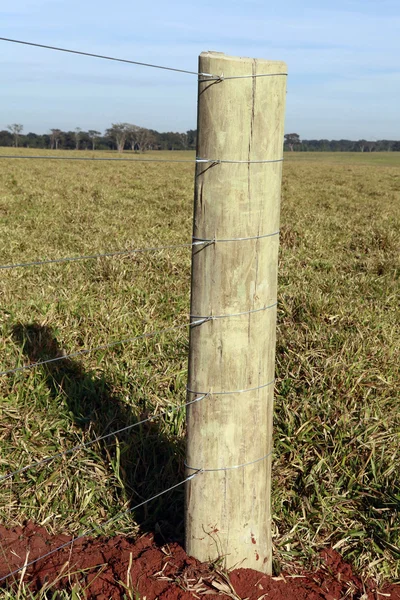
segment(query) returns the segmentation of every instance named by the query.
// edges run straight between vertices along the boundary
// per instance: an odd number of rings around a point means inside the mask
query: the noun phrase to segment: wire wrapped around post
[[[243,566],[270,573],[272,568],[270,495],[275,344],[280,200],[286,83],[286,65],[280,62],[235,58],[212,52],[200,55],[199,72],[224,73],[218,80],[200,79],[199,88],[197,157],[215,157],[213,165],[196,164],[193,240],[209,242],[192,250],[191,316],[207,315],[212,318],[190,329],[188,394],[208,391],[207,401],[187,406],[187,476],[200,467],[203,475],[186,483],[186,551],[200,560],[223,558],[226,567]]]

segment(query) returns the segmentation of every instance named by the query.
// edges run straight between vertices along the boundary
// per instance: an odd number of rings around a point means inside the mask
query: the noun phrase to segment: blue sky
[[[236,55],[282,60],[287,62],[289,71],[287,103],[286,132],[298,132],[303,138],[400,139],[400,0],[336,0],[332,2],[308,0],[285,0],[281,2],[266,0],[179,0],[146,2],[134,0],[16,0],[0,3],[1,36],[76,49],[191,70],[197,70],[197,55],[204,50],[214,50]],[[183,131],[196,126],[196,77],[64,54],[0,42],[0,130],[15,122],[24,124],[24,131],[46,132],[53,127],[103,130],[113,122],[125,121],[160,130]]]

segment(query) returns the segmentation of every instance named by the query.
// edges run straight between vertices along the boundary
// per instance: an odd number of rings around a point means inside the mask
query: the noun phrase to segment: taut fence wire
[[[208,243],[208,240],[196,241],[174,245],[168,245],[120,250],[103,253],[94,254],[71,257],[64,257],[52,259],[39,260],[28,262],[6,264],[0,265],[0,270],[9,270],[17,268],[48,265],[69,262],[73,262],[103,258],[107,258],[119,256],[128,256],[136,253],[157,252],[165,250],[173,250],[191,247]]]
[[[101,59],[111,61],[124,63],[133,65],[165,70],[188,74],[194,75],[198,75],[198,72],[183,69],[164,66],[127,59],[112,57],[104,55],[69,49],[21,40],[13,39],[4,37],[0,37],[0,41],[8,42],[23,45],[56,51],[61,52]]]
[[[152,247],[148,247],[120,250],[103,253],[84,255],[73,257],[64,257],[52,259],[39,260],[28,262],[4,264],[0,266],[0,270],[8,270],[25,267],[41,266],[69,262],[73,262],[103,258],[108,258],[118,256],[128,256],[136,253],[157,252],[165,250],[173,250],[185,248],[190,248],[196,246],[202,246],[224,242],[245,241],[255,240],[279,235],[280,231],[276,232],[252,236],[226,239],[206,238],[193,237],[191,242],[174,245],[167,245]]]
[[[176,412],[190,405],[200,401],[207,397],[210,394],[203,394],[191,401],[175,406],[170,407],[157,414],[141,420],[135,423],[113,431],[109,433],[95,438],[85,443],[76,445],[71,448],[61,452],[56,453],[39,461],[34,462],[21,468],[11,472],[4,476],[0,476],[0,484],[33,468],[39,468],[51,462],[57,458],[60,458],[79,451],[99,442],[128,431],[145,424],[145,423],[154,421],[168,414]]]
[[[128,431],[134,428],[215,396],[242,394],[274,385],[274,379],[255,387],[230,391],[224,390],[211,390],[198,391],[187,388],[187,395],[196,397],[178,406],[169,407],[159,413],[86,442],[31,463],[0,477],[1,484],[31,469],[40,468],[56,459],[79,451],[99,442]],[[0,371],[0,377],[82,356],[98,350],[106,350],[122,344],[126,344],[186,328],[200,327],[216,319],[223,319],[247,315],[275,308],[277,303],[267,303],[262,308],[242,311],[236,313],[199,316],[190,315],[190,322],[140,334],[133,337],[115,341],[48,359]],[[279,230],[268,233],[246,237],[240,237],[225,239],[217,239],[213,237],[193,237],[192,242],[175,245],[168,245],[122,250],[78,256],[19,262],[0,265],[0,270],[8,270],[25,267],[32,267],[87,260],[131,255],[135,253],[154,252],[199,246],[199,251],[205,251],[210,245],[229,242],[239,243],[249,240],[255,240],[279,235]],[[274,77],[287,76],[287,73],[257,73],[234,76],[200,72],[120,58],[15,39],[0,37],[0,41],[72,54],[196,76],[199,82],[218,84],[226,80],[247,79],[261,77]],[[188,470],[195,472],[181,481],[156,494],[127,510],[119,513],[95,528],[89,529],[65,543],[12,571],[0,579],[0,583],[42,560],[70,546],[87,536],[98,532],[99,528],[103,528],[125,515],[133,512],[140,507],[186,483],[196,477],[207,472],[239,469],[267,459],[272,453],[267,454],[244,463],[222,467],[184,465]],[[46,160],[134,162],[149,163],[176,163],[209,164],[208,168],[225,164],[241,164],[246,165],[276,163],[282,162],[283,157],[262,160],[237,160],[233,157],[182,159],[91,157],[32,155],[0,155],[0,159],[12,160],[17,159]]]
[[[189,327],[199,325],[208,319],[201,319],[191,323],[187,323],[145,333],[129,338],[108,343],[91,348],[79,350],[69,354],[65,354],[46,360],[40,361],[6,370],[0,372],[0,376],[11,374],[49,364],[53,364],[57,362],[74,358],[88,354],[95,351],[104,350],[120,345],[125,344],[132,343],[136,341],[152,337],[173,331],[175,331]]]
[[[283,162],[283,158],[268,160],[243,160],[221,159],[196,158],[194,159],[168,159],[146,158],[131,158],[95,157],[85,157],[37,155],[0,155],[0,159],[10,159],[8,160],[18,159],[51,160],[82,161],[88,161],[92,162],[101,161],[126,162],[137,163],[193,163],[191,164],[206,163],[213,165],[211,166],[222,164],[259,164]]]
[[[226,77],[222,74],[218,75],[183,69],[159,65],[126,59],[119,58],[81,51],[36,43],[27,41],[8,38],[4,37],[0,37],[0,41],[2,41],[34,47],[78,55],[96,58],[105,60],[158,69],[193,75],[205,78],[199,80],[202,81],[218,82],[226,80],[232,80],[248,78],[279,76],[287,76],[287,73],[252,74],[239,76],[230,76]]]
[[[48,364],[53,364],[57,362],[85,355],[95,351],[104,350],[123,344],[133,343],[133,342],[189,327],[196,327],[209,321],[241,316],[255,313],[271,309],[277,306],[277,302],[258,309],[253,309],[236,313],[220,315],[210,315],[206,317],[196,317],[192,315],[189,317],[196,320],[190,322],[153,331],[144,333],[137,336],[116,341],[86,349],[79,350],[69,354],[65,354],[50,359],[44,360],[2,371],[0,371],[0,376],[3,376],[34,368]]]

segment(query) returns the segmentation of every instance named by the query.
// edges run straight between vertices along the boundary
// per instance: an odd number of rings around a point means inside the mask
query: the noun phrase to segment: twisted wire
[[[33,368],[47,364],[88,354],[95,351],[107,349],[119,345],[129,343],[157,335],[187,327],[197,326],[209,321],[256,313],[262,311],[270,309],[277,306],[277,302],[272,304],[258,309],[236,313],[231,313],[220,315],[212,315],[204,317],[190,315],[190,318],[196,320],[191,322],[142,334],[132,337],[97,346],[92,348],[79,350],[73,353],[60,356],[11,369],[0,371],[0,376],[2,376]]]
[[[106,258],[118,256],[130,255],[135,253],[156,252],[164,250],[172,250],[193,247],[191,246],[208,245],[215,243],[220,243],[238,241],[244,241],[271,237],[279,235],[280,230],[272,233],[246,237],[222,239],[193,237],[192,243],[186,243],[175,245],[163,245],[163,246],[128,249],[88,255],[84,255],[72,257],[63,257],[55,259],[49,259],[26,262],[4,264],[0,265],[0,270],[7,270],[15,268],[38,266],[70,262],[75,262],[85,260],[91,260],[101,258]]]
[[[210,159],[196,158],[195,163],[211,163],[216,165],[219,164],[258,164],[273,163],[284,162],[284,157],[278,159],[244,160],[214,159]]]
[[[265,238],[272,237],[279,235],[280,231],[279,230],[272,233],[246,237],[232,238],[224,239],[212,238],[204,238],[193,236],[193,240],[197,243],[211,244],[216,243],[220,243],[236,241],[243,241],[259,239]]]
[[[202,317],[194,315],[190,315],[190,318],[196,319],[200,319],[204,321],[209,321],[231,317],[241,316],[244,315],[251,314],[264,311],[273,308],[277,306],[277,302],[258,309],[254,309],[246,311],[235,313],[230,313],[219,315],[211,315],[207,317]]]
[[[254,391],[268,387],[275,383],[275,379],[273,379],[267,383],[255,387],[229,391],[217,391],[199,392],[191,389],[187,386],[187,392],[196,395],[205,395],[209,396],[218,395],[229,395],[245,393],[249,392]]]
[[[255,464],[264,460],[270,456],[273,452],[272,451],[261,457],[249,462],[244,463],[237,465],[227,467],[213,468],[204,468],[198,469],[200,468],[193,467],[184,462],[186,469],[193,470],[197,472],[214,472],[234,470]]]
[[[200,83],[213,81],[218,82],[222,82],[226,80],[245,79],[252,79],[262,77],[288,76],[288,72],[280,72],[282,73],[276,72],[278,73],[265,73],[244,75],[232,76],[224,76],[223,74],[219,75],[210,75],[202,73],[199,73],[199,78],[198,80]]]

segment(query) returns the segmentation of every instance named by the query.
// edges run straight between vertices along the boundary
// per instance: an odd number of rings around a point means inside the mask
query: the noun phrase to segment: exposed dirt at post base
[[[129,587],[138,596],[147,600],[190,600],[206,595],[217,595],[222,599],[275,600],[336,600],[355,598],[359,600],[385,600],[389,598],[400,600],[400,586],[388,586],[378,591],[372,583],[366,584],[353,574],[352,568],[333,550],[323,551],[321,567],[317,571],[277,577],[270,577],[249,569],[236,569],[227,576],[188,556],[178,544],[156,545],[152,536],[144,536],[135,541],[121,536],[110,538],[85,538],[28,568],[22,578],[32,591],[37,591],[47,584],[53,584],[56,589],[71,589],[78,584],[80,589],[84,588],[88,600],[122,600]],[[71,537],[64,535],[51,536],[45,528],[29,523],[24,528],[19,527],[9,530],[0,525],[0,578],[28,562],[69,541]],[[10,587],[19,583],[21,577],[21,572],[0,585]]]

